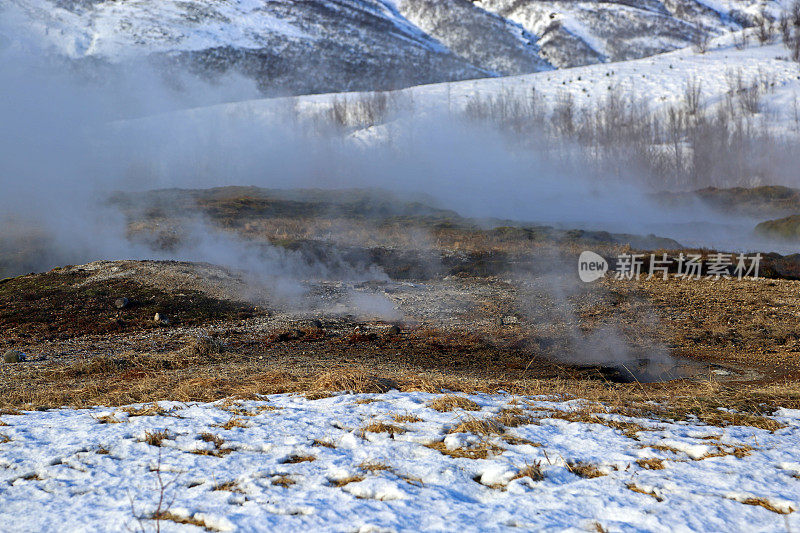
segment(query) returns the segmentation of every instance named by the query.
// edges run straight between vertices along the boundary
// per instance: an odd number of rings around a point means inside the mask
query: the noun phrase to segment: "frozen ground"
[[[773,417],[785,426],[772,432],[745,426],[720,428],[685,422],[671,423],[605,414],[601,406],[577,400],[560,402],[502,394],[468,396],[479,410],[436,411],[427,404],[442,395],[391,392],[384,394],[340,395],[313,400],[298,395],[275,395],[260,401],[223,401],[210,404],[165,403],[129,408],[63,409],[4,416],[0,434],[0,529],[4,531],[94,531],[155,530],[158,524],[163,531],[279,531],[519,530],[630,531],[784,531],[800,529],[800,465],[796,453],[800,438],[800,412],[783,410]],[[144,518],[158,508],[158,475],[166,486],[162,510],[169,508],[160,524]],[[158,447],[158,431],[168,431]],[[475,419],[495,421],[479,425]]]

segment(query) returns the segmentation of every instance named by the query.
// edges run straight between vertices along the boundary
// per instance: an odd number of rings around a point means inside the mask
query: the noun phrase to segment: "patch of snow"
[[[676,423],[604,414],[602,405],[499,394],[468,395],[483,408],[474,412],[438,412],[427,406],[435,394],[390,392],[382,395],[344,394],[314,401],[298,395],[272,395],[257,401],[191,403],[161,402],[165,414],[135,417],[107,407],[80,410],[62,409],[3,416],[0,445],[0,530],[74,531],[83,530],[123,531],[136,526],[135,512],[148,528],[160,492],[154,487],[158,470],[169,484],[167,496],[174,517],[190,518],[218,531],[324,530],[329,531],[505,530],[512,527],[530,530],[584,530],[598,524],[607,530],[692,531],[734,531],[746,524],[750,532],[800,528],[800,485],[794,477],[800,468],[795,457],[800,440],[800,417],[796,411],[782,409],[776,417],[787,426],[773,433],[748,426],[711,427],[691,422]],[[501,435],[446,434],[460,419],[490,417],[512,402],[534,419],[530,424],[508,429],[510,440]],[[360,429],[373,420],[390,421],[395,414],[415,414],[422,422],[401,423],[406,432],[365,438]],[[489,443],[502,450],[483,459],[448,456],[425,445],[443,440],[449,450]],[[549,417],[551,410],[572,411],[582,408],[597,411],[596,423],[574,422]],[[646,429],[632,438],[602,423],[603,419],[637,423]],[[569,467],[576,462],[589,463],[606,475],[589,479],[578,476]],[[521,469],[538,463],[545,479],[514,478]],[[161,448],[142,442],[145,434],[166,429]],[[648,458],[662,459],[664,469],[651,471],[636,462]],[[245,427],[220,427],[234,417],[246,420]],[[733,456],[733,446],[750,446],[750,455]],[[188,528],[164,521],[165,532]],[[201,437],[208,432],[223,440],[218,445]],[[102,423],[103,415],[114,414],[119,423]],[[316,460],[296,462],[286,460],[301,454]],[[678,455],[658,445],[679,449]]]

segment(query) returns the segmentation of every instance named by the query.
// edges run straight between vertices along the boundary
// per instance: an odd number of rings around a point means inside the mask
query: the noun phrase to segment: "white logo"
[[[584,282],[591,282],[603,277],[608,270],[608,263],[603,257],[591,251],[583,251],[580,255],[578,261],[578,271],[580,279]]]

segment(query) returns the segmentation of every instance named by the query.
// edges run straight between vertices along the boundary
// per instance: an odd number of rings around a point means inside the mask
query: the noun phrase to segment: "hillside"
[[[172,67],[180,65],[212,78],[233,71],[256,80],[261,90],[269,94],[293,94],[356,90],[382,90],[431,82],[535,72],[548,69],[638,58],[682,48],[702,40],[755,24],[759,13],[776,13],[776,4],[735,0],[710,6],[693,0],[654,1],[584,2],[486,0],[482,2],[415,0],[320,0],[306,3],[286,0],[238,0],[222,3],[203,0],[196,2],[140,0],[121,2],[98,0],[10,0],[3,15],[14,28],[66,57],[114,64],[144,60]]]

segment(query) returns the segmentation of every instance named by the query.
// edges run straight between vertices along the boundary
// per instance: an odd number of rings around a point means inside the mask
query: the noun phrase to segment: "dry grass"
[[[362,437],[367,433],[389,433],[390,435],[401,434],[407,430],[403,427],[381,421],[372,421],[360,430]]]
[[[216,448],[211,450],[207,449],[199,449],[191,450],[190,453],[197,455],[209,456],[221,458],[233,452],[234,450],[230,448]]]
[[[245,428],[249,426],[244,420],[240,418],[233,417],[229,419],[229,420],[222,424],[215,425],[215,426],[225,430],[230,430],[234,428]]]
[[[153,446],[161,447],[163,440],[167,440],[170,439],[170,433],[165,429],[163,430],[146,431],[144,437],[141,441]]]
[[[507,433],[503,433],[500,437],[503,441],[510,445],[527,445],[535,447],[542,447],[541,443],[535,442],[528,439]]]
[[[354,402],[355,404],[360,405],[365,405],[381,401],[381,400],[374,398],[367,398],[365,399],[360,399]]]
[[[662,459],[654,458],[647,458],[645,459],[640,459],[635,462],[640,466],[645,469],[652,470],[659,470],[664,469],[664,462]]]
[[[295,484],[296,482],[288,476],[284,475],[280,475],[272,478],[271,483],[272,485],[287,488]]]
[[[169,511],[165,511],[158,514],[155,514],[150,517],[154,520],[162,520],[171,522],[182,525],[192,525],[203,529],[207,531],[220,531],[212,526],[208,525],[202,520],[191,517],[179,516]]]
[[[312,462],[316,460],[316,457],[312,455],[306,455],[299,454],[295,455],[291,455],[285,459],[282,463],[287,464],[295,464],[303,462]]]
[[[409,413],[402,414],[396,414],[392,417],[395,422],[402,423],[413,423],[422,422],[423,419],[413,414]]]
[[[462,396],[451,394],[438,397],[427,404],[428,407],[440,412],[449,412],[455,409],[460,409],[468,411],[478,411],[481,409],[479,405],[473,401]]]
[[[567,462],[567,469],[574,474],[586,479],[592,479],[606,475],[593,464],[581,461]]]
[[[158,403],[154,402],[150,404],[140,407],[130,406],[121,408],[121,411],[128,413],[128,417],[151,416],[163,416],[169,414],[171,410],[163,408]]]
[[[234,415],[251,417],[260,415],[265,412],[269,412],[277,410],[278,408],[274,406],[265,404],[251,407],[243,407],[235,404],[222,407],[220,408],[227,411]]]
[[[342,487],[350,483],[359,482],[365,479],[363,476],[357,475],[353,475],[345,477],[334,479],[328,479],[330,485],[336,487]]]
[[[448,431],[448,433],[470,433],[478,435],[497,435],[502,434],[504,430],[503,426],[496,421],[490,418],[486,419],[482,419],[471,417],[462,421]]]
[[[453,458],[481,459],[485,459],[492,455],[500,454],[504,449],[498,446],[488,442],[483,442],[471,447],[450,449],[445,445],[443,441],[438,441],[425,445],[425,446]]]
[[[663,498],[657,494],[653,491],[649,491],[644,489],[640,487],[634,483],[629,483],[625,486],[631,491],[650,496],[654,498],[659,502],[663,502]]]
[[[0,434],[0,444],[4,444],[10,442],[11,442],[12,439],[6,435],[2,434]]]
[[[537,461],[533,464],[529,464],[524,467],[517,472],[512,479],[518,479],[526,477],[530,478],[533,481],[540,481],[544,480],[544,474],[542,470],[540,461]]]
[[[647,445],[645,446],[655,450],[664,452],[668,452],[679,455],[683,455],[684,453],[683,451],[671,446],[667,445],[659,444],[654,445]]]
[[[731,455],[739,459],[749,456],[754,448],[748,445],[744,445],[742,446],[731,446],[733,447],[717,446],[717,450],[707,453],[698,459],[700,460],[710,458],[727,456]]]
[[[492,417],[493,421],[505,427],[510,428],[537,423],[537,420],[533,417],[525,414],[523,410],[517,407],[503,409],[496,415]]]
[[[321,374],[313,370],[267,370],[249,360],[235,360],[235,354],[230,354],[231,360],[224,366],[205,365],[166,369],[162,367],[140,374],[118,369],[108,373],[75,376],[73,363],[9,369],[10,375],[0,378],[4,393],[0,401],[7,414],[19,414],[18,408],[39,409],[61,407],[90,407],[96,405],[125,405],[151,402],[144,406],[123,408],[131,416],[151,416],[169,414],[152,401],[168,400],[190,402],[215,401],[228,396],[256,397],[263,394],[305,392],[309,395],[329,395],[316,387],[334,385],[332,376],[343,373],[329,370]],[[767,416],[777,407],[800,408],[800,381],[784,381],[772,383],[739,383],[729,386],[712,381],[702,382],[687,381],[656,384],[611,384],[588,380],[555,378],[549,379],[503,380],[465,376],[437,370],[414,373],[381,369],[381,374],[404,391],[439,391],[444,388],[460,392],[494,392],[500,388],[516,395],[545,395],[561,399],[580,398],[602,403],[604,412],[647,418],[699,421],[714,426],[744,425],[770,430],[779,429],[781,424]],[[648,430],[634,422],[616,422],[590,413],[576,414],[550,412],[548,416],[601,424],[618,429],[633,439],[638,432]],[[444,412],[455,409],[478,410],[480,406],[458,394],[447,394],[434,399],[429,406]],[[365,378],[376,371],[354,366],[347,383],[339,384],[344,388],[384,389],[380,384]],[[528,423],[527,415],[511,408],[497,420],[506,427]],[[243,416],[253,413],[238,412],[237,407],[230,407]],[[169,359],[174,356],[166,354],[161,358]],[[724,406],[731,411],[720,411]]]
[[[366,461],[359,464],[358,467],[360,470],[372,473],[383,471],[392,471],[392,468],[385,464],[385,463],[373,461]]]
[[[775,513],[782,514],[789,514],[795,511],[795,509],[791,507],[787,509],[779,508],[773,505],[768,499],[762,498],[751,497],[740,501],[743,503],[749,505],[759,506],[764,508]]]
[[[115,413],[111,413],[113,414],[108,414],[96,416],[92,417],[100,424],[113,424],[125,422],[127,420],[117,418]]]
[[[578,411],[562,411],[556,410],[548,411],[547,418],[553,418],[565,420],[572,422],[599,424],[618,430],[627,437],[634,439],[638,438],[638,432],[647,431],[652,430],[634,422],[618,421],[609,419],[605,417],[597,416],[597,413],[591,411],[587,408],[586,410]]]
[[[336,447],[334,443],[327,440],[318,439],[314,439],[312,440],[312,444],[313,446],[324,447],[333,449]]]
[[[345,391],[353,393],[383,393],[399,387],[396,383],[389,379],[376,376],[366,371],[362,368],[343,368],[323,372],[316,377],[311,386],[311,391],[323,392],[338,391]]]
[[[225,442],[223,438],[213,434],[209,432],[204,432],[199,435],[200,440],[207,442],[213,443],[215,447],[219,448],[224,442]]]
[[[243,489],[238,485],[236,481],[232,480],[233,481],[228,481],[220,483],[216,485],[212,488],[212,491],[227,491],[231,492],[244,493]]]
[[[207,449],[197,449],[190,452],[197,455],[201,455],[217,457],[223,457],[233,452],[235,450],[231,448],[221,448],[225,441],[223,438],[208,432],[204,432],[199,435],[200,440],[214,444],[214,449],[209,450]]]

